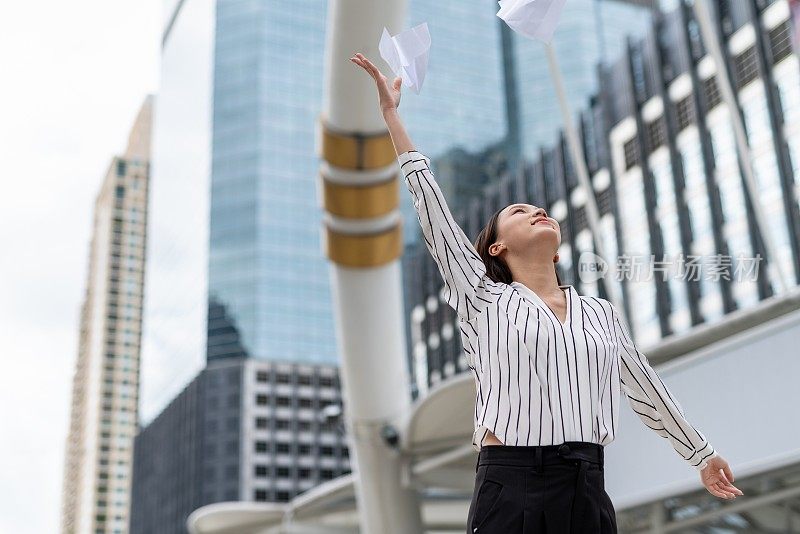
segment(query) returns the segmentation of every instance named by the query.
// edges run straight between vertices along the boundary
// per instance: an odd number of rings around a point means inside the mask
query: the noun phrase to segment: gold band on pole
[[[386,216],[399,207],[399,188],[396,176],[378,183],[358,184],[343,184],[332,181],[321,173],[322,185],[323,207],[330,214],[343,219],[363,220]],[[346,133],[334,131],[321,118],[321,156],[333,167],[349,171],[367,171],[384,168],[396,162],[396,154],[388,131],[375,134]],[[325,226],[326,254],[332,261],[343,266],[368,268],[381,266],[397,259],[402,253],[402,219],[396,225],[382,232],[366,234],[343,233]]]
[[[353,132],[346,133],[334,131],[326,125],[325,121],[321,119],[322,133],[321,145],[322,157],[333,166],[349,170],[369,170],[383,168],[396,161],[397,157],[391,138],[388,131],[375,134],[364,134]]]
[[[399,192],[398,181],[395,176],[389,180],[374,184],[358,185],[346,185],[333,182],[322,175],[323,206],[328,212],[338,217],[357,219],[365,219],[385,216],[399,206]]]
[[[364,234],[358,235],[340,233],[326,226],[326,254],[333,261],[343,266],[364,268],[381,266],[394,260],[402,254],[402,220],[396,225],[384,232],[372,234]]]

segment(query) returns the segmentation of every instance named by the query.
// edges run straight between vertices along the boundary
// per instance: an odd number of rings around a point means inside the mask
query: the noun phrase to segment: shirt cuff
[[[696,456],[698,458],[705,458],[698,466],[694,466],[698,471],[702,471],[707,465],[709,460],[719,455],[717,453],[709,443],[702,450],[700,450]],[[711,455],[708,455],[709,451],[713,451]]]
[[[426,168],[430,168],[430,160],[428,157],[416,150],[411,150],[401,153],[397,158],[400,165],[406,174],[410,170],[422,170]],[[423,159],[425,161],[418,161],[408,164],[406,164],[410,161]]]

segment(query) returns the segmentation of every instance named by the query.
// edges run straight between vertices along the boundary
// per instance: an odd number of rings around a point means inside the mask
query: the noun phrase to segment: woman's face
[[[498,218],[497,234],[498,234],[496,242],[502,242],[510,253],[519,253],[533,248],[555,252],[561,244],[560,226],[555,219],[548,217],[544,209],[528,204],[512,204],[502,210]]]

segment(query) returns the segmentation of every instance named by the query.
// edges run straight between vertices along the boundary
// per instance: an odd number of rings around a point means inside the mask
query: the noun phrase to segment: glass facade
[[[605,276],[614,291],[621,288],[626,313],[637,343],[647,348],[668,336],[685,333],[698,324],[723,320],[726,314],[749,307],[774,294],[776,285],[765,268],[765,250],[755,235],[748,192],[745,188],[730,116],[720,92],[717,68],[700,41],[700,32],[687,3],[668,13],[661,13],[641,39],[633,38],[605,68],[592,70],[596,89],[580,115],[582,140],[600,214],[609,270]],[[765,209],[767,230],[775,236],[779,249],[777,260],[791,284],[797,284],[797,236],[792,230],[800,197],[798,166],[800,131],[796,118],[800,104],[800,70],[797,57],[789,45],[788,9],[782,0],[752,6],[744,0],[727,2],[731,10],[715,14],[721,26],[736,98],[742,110],[758,185],[757,200]],[[559,270],[564,283],[574,284],[581,294],[607,297],[593,276],[581,277],[586,268],[580,257],[596,252],[586,220],[584,193],[578,185],[562,133],[555,134],[547,147],[530,151],[530,116],[521,120],[526,138],[524,173],[494,176],[481,195],[454,213],[469,234],[474,235],[495,210],[511,202],[529,202],[544,206],[562,224]],[[459,339],[449,339],[443,334],[455,325],[450,309],[437,304],[436,292],[441,286],[439,275],[426,259],[426,249],[415,250],[408,275],[417,288],[410,306],[411,358],[419,392],[464,368]],[[555,38],[569,31],[570,18],[566,12]],[[519,80],[531,80],[530,65],[518,68]],[[541,77],[550,86],[545,60]],[[524,51],[512,56],[526,64]],[[519,114],[527,114],[524,97]],[[764,91],[773,82],[774,91]]]
[[[598,90],[597,63],[616,59],[624,49],[627,36],[640,36],[648,30],[651,16],[649,10],[634,5],[605,0],[569,0],[565,5],[552,43],[557,55],[562,74],[567,98],[574,112],[584,107],[586,100]],[[538,158],[540,147],[553,145],[563,123],[543,46],[539,42],[514,34],[515,58],[516,68],[519,73],[517,90],[519,95],[523,142],[523,152],[526,158],[532,161]]]
[[[216,15],[209,266],[208,360],[244,355],[282,361],[332,363],[337,360],[328,278],[327,260],[322,253],[320,241],[321,216],[316,195],[318,160],[315,150],[315,130],[322,103],[323,46],[325,33],[326,3],[320,0],[292,4],[291,9],[279,2],[240,0],[219,0]]]
[[[202,367],[205,360],[206,303],[208,238],[208,196],[210,167],[211,103],[214,14],[214,0],[193,0],[182,2],[179,16],[173,17],[178,0],[164,2],[164,42],[161,50],[160,83],[154,113],[152,168],[147,252],[148,258],[147,297],[144,302],[141,414],[142,422],[148,422],[172,400]]]

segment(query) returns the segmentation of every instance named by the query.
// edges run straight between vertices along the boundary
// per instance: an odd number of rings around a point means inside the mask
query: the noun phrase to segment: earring
[[[559,258],[559,256],[560,255],[556,254],[553,260],[554,262],[558,262]]]

